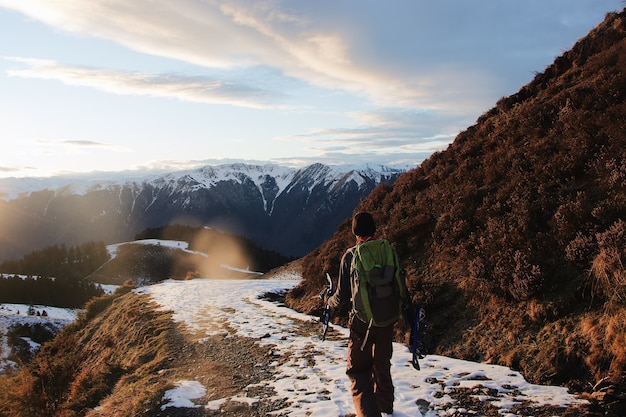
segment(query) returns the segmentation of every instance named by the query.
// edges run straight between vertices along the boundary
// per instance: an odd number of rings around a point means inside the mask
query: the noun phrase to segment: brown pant
[[[392,353],[393,325],[382,327],[371,327],[364,347],[363,343],[367,330],[367,324],[354,317],[350,326],[350,335],[348,349],[347,368],[346,372],[351,382],[352,395],[356,411],[357,417],[380,417],[382,411],[391,415],[393,411],[394,391],[390,370]]]

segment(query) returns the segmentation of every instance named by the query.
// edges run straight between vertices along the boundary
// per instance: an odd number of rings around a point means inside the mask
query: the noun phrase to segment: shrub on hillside
[[[622,383],[617,370],[624,365],[623,343],[626,328],[618,323],[624,312],[626,293],[624,286],[626,181],[626,11],[608,15],[605,21],[515,95],[504,98],[478,119],[477,123],[458,135],[448,149],[433,154],[416,169],[406,172],[389,188],[378,188],[354,210],[370,210],[379,224],[380,235],[390,239],[406,269],[414,300],[426,301],[429,314],[429,331],[436,337],[438,353],[516,365],[534,382],[566,382],[578,378],[608,378],[614,383]],[[345,225],[332,239],[304,258],[303,282],[285,299],[296,308],[307,305],[323,285],[323,267],[337,267],[340,256],[353,238]],[[580,324],[586,319],[605,324],[608,328]],[[594,353],[584,360],[588,348]]]
[[[597,256],[594,258],[591,270],[591,279],[592,295],[602,300],[607,301],[609,305],[619,304],[626,305],[626,265],[623,263],[626,262],[626,222],[619,219],[610,229],[603,233],[597,234],[597,239],[600,250]]]

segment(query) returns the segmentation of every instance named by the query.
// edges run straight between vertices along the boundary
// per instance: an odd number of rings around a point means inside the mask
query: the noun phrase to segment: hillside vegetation
[[[199,277],[222,278],[246,278],[284,264],[290,259],[279,254],[259,247],[246,238],[235,236],[213,229],[180,225],[172,225],[158,228],[150,228],[135,236],[137,241],[118,245],[115,256],[87,277],[87,281],[103,284],[113,284],[120,285],[130,280],[136,285],[146,285],[168,279],[187,279]],[[188,245],[168,246],[155,242],[141,243],[145,239],[152,239],[185,242]]]
[[[89,242],[81,245],[67,248],[63,245],[53,245],[43,249],[34,251],[17,260],[0,262],[0,303],[35,304],[51,306],[74,308],[80,308],[92,297],[102,295],[103,290],[92,283],[86,282],[83,278],[94,271],[110,258],[103,242]]]
[[[102,400],[115,392],[107,406],[117,410],[106,415],[139,415],[140,411],[158,409],[159,403],[154,403],[170,385],[166,378],[154,377],[176,356],[175,347],[180,345],[181,336],[168,313],[157,313],[147,298],[129,293],[130,287],[121,287],[117,293],[90,300],[79,320],[63,329],[52,342],[44,345],[29,365],[13,376],[0,378],[0,416],[64,416],[85,415],[88,410],[100,404]]]
[[[459,134],[447,150],[435,154],[416,169],[401,176],[392,187],[380,186],[355,209],[371,211],[379,224],[379,235],[387,237],[395,246],[408,273],[408,284],[414,300],[426,303],[433,352],[461,358],[503,364],[518,369],[532,382],[567,384],[578,390],[599,391],[594,396],[617,395],[626,384],[626,132],[626,12],[607,15],[606,20],[514,95],[501,99],[495,107],[480,117],[476,124]],[[354,243],[348,220],[340,225],[333,238],[302,259],[304,281],[288,294],[287,301],[294,308],[310,313],[320,306],[315,298],[324,284],[325,271],[336,277],[341,254]]]

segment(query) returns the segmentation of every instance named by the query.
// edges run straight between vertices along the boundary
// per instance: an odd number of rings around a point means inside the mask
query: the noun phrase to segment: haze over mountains
[[[299,169],[270,165],[231,164],[125,180],[83,180],[59,178],[41,179],[25,178],[3,179],[0,183],[0,229],[4,231],[0,244],[0,259],[17,258],[30,251],[54,244],[74,245],[87,241],[100,241],[116,243],[132,240],[136,234],[146,229],[173,224],[210,226],[237,235],[247,237],[261,247],[289,256],[301,256],[328,239],[339,223],[350,216],[355,205],[381,183],[391,184],[404,171],[382,166],[369,166],[358,169],[334,167],[316,164]]]

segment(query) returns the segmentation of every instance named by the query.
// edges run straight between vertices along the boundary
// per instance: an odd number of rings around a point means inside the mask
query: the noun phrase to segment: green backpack
[[[353,307],[353,314],[370,326],[382,327],[392,324],[401,317],[403,301],[406,297],[405,286],[402,281],[397,255],[388,241],[384,239],[367,241],[356,246],[351,264],[352,276],[357,278],[352,280]]]

